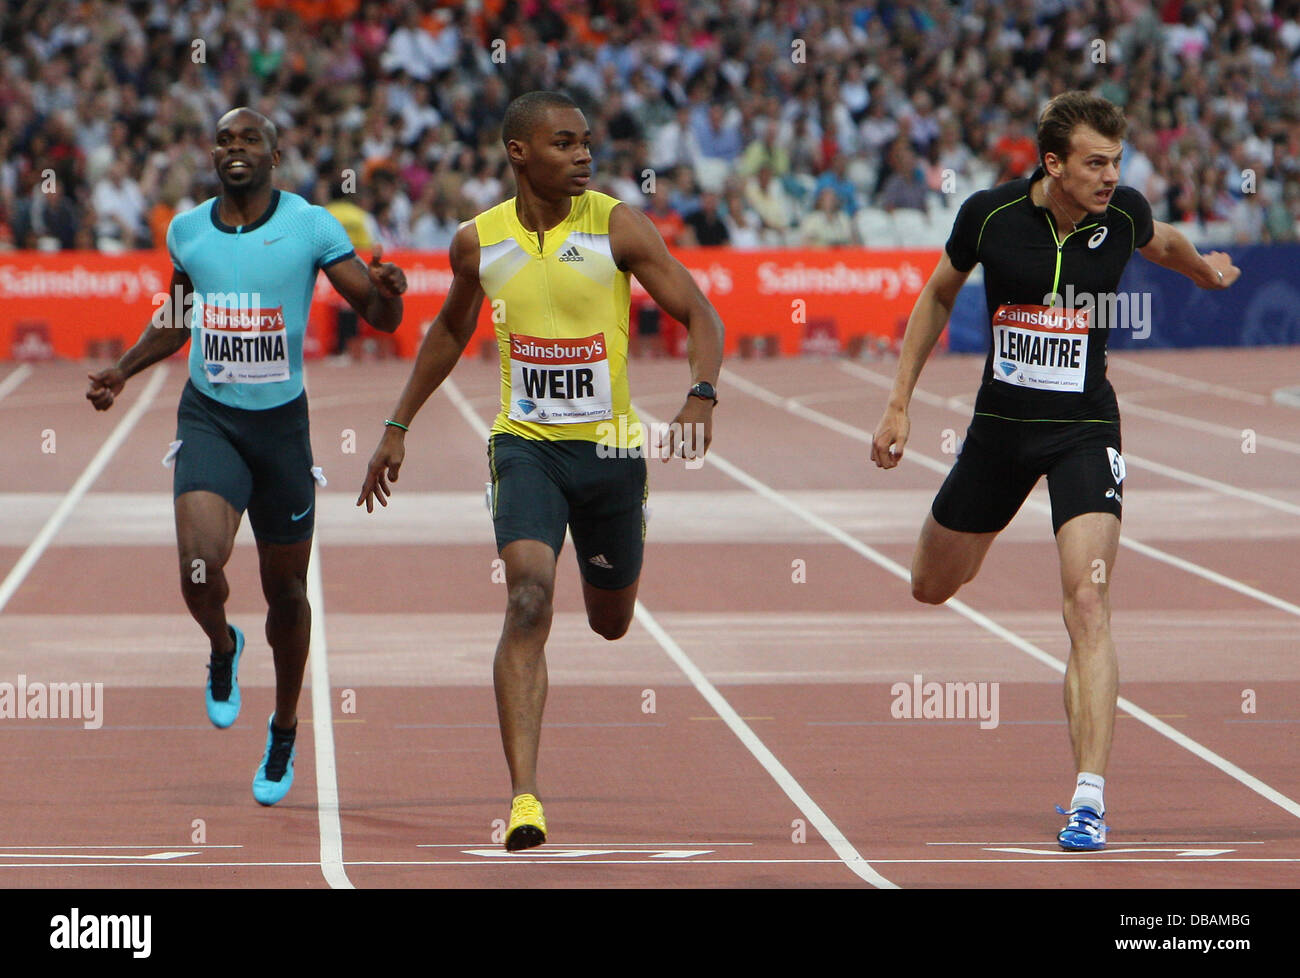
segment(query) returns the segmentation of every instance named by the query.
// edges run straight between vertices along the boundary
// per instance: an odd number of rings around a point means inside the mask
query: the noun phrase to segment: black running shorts
[[[290,544],[310,538],[314,529],[315,480],[305,391],[287,404],[264,410],[248,410],[227,406],[199,392],[189,381],[179,402],[176,440],[181,443],[175,456],[174,499],[189,491],[208,491],[222,496],[241,516],[246,510],[256,539],[265,543]]]
[[[975,415],[959,455],[933,503],[932,514],[939,524],[954,531],[980,533],[1000,531],[1011,521],[1041,476],[1047,475],[1054,533],[1070,520],[1085,513],[1106,512],[1121,518],[1124,469],[1118,423],[1011,420]]]
[[[529,439],[506,433],[494,433],[488,443],[492,512],[498,552],[516,540],[529,539],[547,543],[558,557],[568,528],[573,540],[581,573],[588,584],[601,589],[619,589],[635,583],[641,572],[645,534],[645,508],[648,492],[647,470],[644,457],[600,457],[597,443],[579,440],[547,441]]]

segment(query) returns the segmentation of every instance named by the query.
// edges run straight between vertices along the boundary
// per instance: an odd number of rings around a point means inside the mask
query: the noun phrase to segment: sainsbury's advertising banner
[[[938,249],[886,251],[855,249],[807,251],[736,251],[726,248],[701,248],[675,252],[727,325],[727,354],[752,351],[788,355],[810,352],[833,353],[861,342],[864,337],[899,338],[917,296],[940,257]],[[142,251],[109,256],[95,252],[11,252],[0,256],[0,359],[106,358],[131,345],[160,306],[170,283],[171,267],[166,252]],[[391,342],[395,353],[412,357],[424,331],[439,309],[452,279],[446,254],[392,252],[384,257],[401,265],[408,277],[404,322]],[[653,312],[645,290],[633,282],[631,329],[640,333],[640,344],[654,344],[671,355],[685,355],[685,329]],[[305,352],[310,357],[333,352],[337,310],[343,304],[322,273],[318,277]],[[477,333],[467,352],[474,353],[493,338],[490,304],[484,303]]]

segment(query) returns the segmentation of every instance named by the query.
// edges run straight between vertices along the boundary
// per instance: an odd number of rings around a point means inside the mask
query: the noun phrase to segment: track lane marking
[[[167,365],[160,365],[138,397],[115,427],[42,527],[0,586],[0,612],[4,609],[87,491],[104,469],[153,401],[169,373]]]

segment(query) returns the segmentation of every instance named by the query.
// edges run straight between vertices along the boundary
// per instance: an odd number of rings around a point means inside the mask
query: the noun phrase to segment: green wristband
[[[387,426],[397,427],[405,432],[409,432],[409,427],[394,420],[390,419],[386,419],[384,423]]]

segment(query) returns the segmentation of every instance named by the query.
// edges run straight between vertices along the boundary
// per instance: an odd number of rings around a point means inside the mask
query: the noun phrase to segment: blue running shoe
[[[1067,824],[1058,835],[1058,842],[1061,849],[1068,851],[1100,851],[1106,847],[1107,826],[1100,815],[1091,808],[1083,806],[1067,811],[1058,805],[1057,812],[1068,816]]]
[[[228,728],[235,722],[241,707],[240,691],[237,682],[238,668],[245,642],[243,633],[235,626],[227,625],[234,640],[235,648],[232,656],[220,658],[212,655],[208,666],[209,676],[205,692],[207,711],[210,721],[218,728]]]
[[[268,735],[265,755],[253,781],[253,793],[256,800],[264,806],[274,805],[287,794],[292,785],[294,776],[293,765],[295,754],[296,723],[293,730],[285,732],[273,726],[274,711],[268,721]]]

